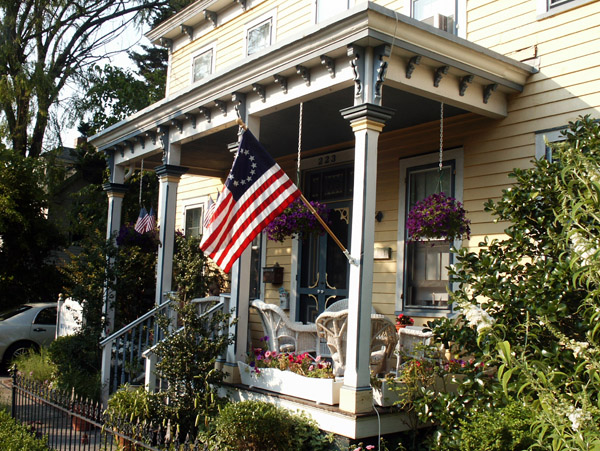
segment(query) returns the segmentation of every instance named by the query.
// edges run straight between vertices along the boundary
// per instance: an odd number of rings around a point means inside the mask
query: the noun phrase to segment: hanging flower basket
[[[454,198],[446,196],[444,192],[431,195],[416,203],[409,213],[406,225],[410,241],[423,241],[429,239],[439,239],[447,241],[451,241],[470,237],[470,221],[465,217],[466,213],[461,203]]]
[[[298,237],[302,235],[307,235],[314,232],[320,234],[326,233],[317,219],[304,204],[301,199],[297,199],[292,203],[276,218],[266,227],[267,235],[269,240],[281,242],[290,237]],[[309,202],[326,223],[328,222],[328,210],[326,205],[315,201]]]

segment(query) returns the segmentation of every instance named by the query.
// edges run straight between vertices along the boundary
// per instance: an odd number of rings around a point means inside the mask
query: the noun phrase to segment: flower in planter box
[[[401,314],[399,314],[396,319],[396,324],[399,325],[405,325],[403,326],[409,325],[413,325],[414,323],[414,319],[407,315]]]
[[[466,213],[461,203],[455,199],[447,196],[444,192],[433,194],[418,202],[412,207],[408,215],[406,226],[411,241],[422,241],[428,239],[442,239],[448,241],[470,237],[470,220],[466,219]]]
[[[248,357],[247,364],[253,368],[254,373],[260,374],[262,368],[273,368],[285,371],[290,371],[303,376],[315,378],[334,378],[332,367],[330,362],[326,361],[319,356],[314,358],[308,353],[303,353],[299,354],[283,352],[279,353],[275,351],[265,350],[261,348],[254,348]]]
[[[307,235],[314,232],[322,235],[325,231],[317,219],[300,199],[296,199],[277,217],[265,228],[269,240],[282,242],[286,239],[294,236]],[[328,210],[326,205],[312,200],[310,203],[322,219],[327,223],[328,221]]]

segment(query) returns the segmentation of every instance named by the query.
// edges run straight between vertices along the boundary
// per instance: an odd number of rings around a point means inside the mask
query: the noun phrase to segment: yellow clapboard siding
[[[503,5],[501,10],[496,6],[490,5],[489,14],[478,17],[473,14],[468,14],[468,39],[475,41],[489,36],[514,33],[516,29],[528,24],[535,15],[535,6],[534,2],[528,1],[515,2],[511,3],[503,0]]]
[[[520,158],[520,159],[501,161],[496,162],[492,164],[484,164],[475,166],[465,167],[465,177],[475,177],[492,174],[503,173],[507,173],[516,168],[527,168],[532,167],[531,158]]]
[[[467,3],[467,19],[469,23],[480,19],[490,15],[498,10],[498,6],[497,0],[476,0],[478,1],[469,0]],[[513,0],[509,1],[505,0],[504,4],[508,6],[512,6],[517,3],[518,3],[524,0]],[[488,7],[492,6],[493,8]]]
[[[568,89],[559,88],[534,95],[521,98],[515,101],[511,106],[511,113],[547,104],[552,104],[575,98],[580,98],[585,99],[600,92],[600,79],[581,83],[573,86]],[[600,52],[597,57],[600,59]]]

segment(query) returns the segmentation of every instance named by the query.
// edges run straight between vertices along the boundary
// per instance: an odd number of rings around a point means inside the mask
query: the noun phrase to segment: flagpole
[[[359,261],[351,256],[349,252],[318,213],[305,197],[301,193],[300,198],[304,204],[315,217],[319,222],[325,230],[331,237],[341,250],[351,264],[357,266],[359,265]],[[243,130],[247,130],[248,128],[239,115],[236,122]]]

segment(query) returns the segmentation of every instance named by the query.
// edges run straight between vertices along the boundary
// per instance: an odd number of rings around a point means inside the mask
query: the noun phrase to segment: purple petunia
[[[413,206],[409,213],[406,224],[408,234],[411,241],[421,241],[425,239],[444,239],[448,241],[465,237],[470,238],[470,221],[465,217],[466,213],[461,203],[455,199],[447,196],[443,192],[433,194],[418,202]]]

